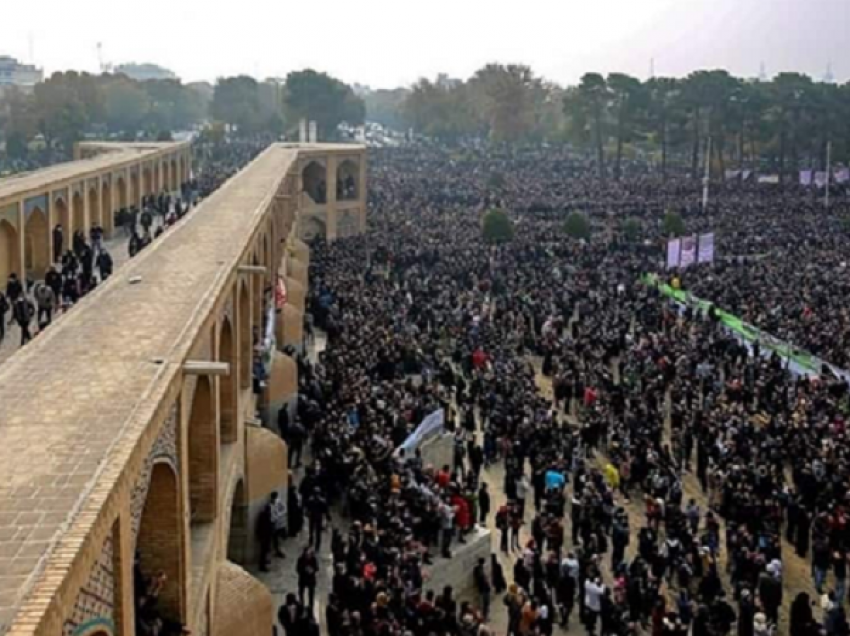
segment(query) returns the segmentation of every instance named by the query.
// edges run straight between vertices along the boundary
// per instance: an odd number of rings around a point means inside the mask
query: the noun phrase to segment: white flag
[[[682,238],[680,260],[680,267],[684,268],[696,263],[696,235],[692,235]]]
[[[668,241],[667,250],[667,268],[670,269],[678,267],[680,258],[680,246],[681,244],[680,239],[673,239]]]
[[[701,234],[699,237],[697,263],[711,263],[714,259],[714,246],[715,236],[713,232],[711,233]]]

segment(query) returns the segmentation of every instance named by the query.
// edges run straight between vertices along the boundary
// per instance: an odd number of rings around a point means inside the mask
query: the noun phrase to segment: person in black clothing
[[[324,519],[330,520],[330,516],[328,504],[321,492],[321,488],[316,487],[307,501],[305,505],[308,513],[309,527],[309,545],[313,546],[316,552],[321,552],[321,543],[323,531],[323,523]]]
[[[259,558],[259,570],[263,572],[268,572],[268,561],[274,537],[274,525],[272,519],[271,503],[268,503],[263,509],[257,519],[256,534],[260,545]]]
[[[63,246],[63,229],[61,224],[57,224],[54,228],[52,233],[53,245],[53,262],[59,262],[61,258]]]
[[[315,592],[317,583],[318,561],[313,550],[308,545],[303,551],[297,562],[296,568],[298,576],[299,602],[305,607],[309,614],[312,614],[315,603]],[[308,595],[309,603],[305,605],[305,591]]]
[[[32,337],[29,330],[31,321],[35,311],[33,304],[26,297],[20,296],[13,306],[13,315],[15,320],[19,326],[21,331],[21,346],[25,345]]]
[[[473,579],[481,600],[482,613],[485,619],[489,619],[490,601],[492,587],[490,580],[486,572],[484,558],[479,558],[473,572]]]
[[[278,621],[284,630],[285,636],[300,636],[299,630],[302,619],[303,610],[294,593],[287,594],[285,604],[280,607],[278,614]]]
[[[10,309],[8,301],[5,296],[0,290],[0,342],[1,344],[5,337],[5,331],[6,327],[5,316]]]
[[[96,258],[96,264],[100,274],[101,280],[103,281],[107,280],[112,273],[113,269],[113,260],[110,254],[105,248],[101,247]]]
[[[485,527],[487,518],[489,514],[491,506],[491,500],[486,482],[482,482],[479,488],[478,495],[478,500],[479,524]]]
[[[53,265],[51,266],[45,274],[45,284],[52,289],[58,301],[61,297],[62,287],[62,277]]]
[[[14,305],[18,298],[23,295],[23,287],[16,274],[12,273],[9,277],[6,289],[6,296],[9,302]]]
[[[62,275],[65,277],[76,277],[79,262],[73,251],[69,250],[64,255],[61,262],[62,266]]]

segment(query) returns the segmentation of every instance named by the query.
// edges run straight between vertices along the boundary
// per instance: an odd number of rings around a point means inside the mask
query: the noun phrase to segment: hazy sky
[[[842,82],[850,78],[850,0],[296,0],[145,0],[141,2],[106,0],[8,0],[0,25],[0,51],[29,61],[32,47],[34,61],[49,71],[71,69],[98,70],[97,42],[102,42],[105,62],[154,62],[176,71],[185,81],[212,80],[219,76],[246,73],[260,77],[279,76],[306,66],[326,71],[344,80],[382,88],[408,84],[441,71],[463,78],[490,61],[527,63],[543,76],[560,83],[574,83],[584,71],[622,71],[646,78],[653,57],[656,74],[682,75],[698,68],[726,68],[737,75],[756,76],[763,60],[770,75],[781,70],[803,71],[820,78],[831,60],[835,77]]]

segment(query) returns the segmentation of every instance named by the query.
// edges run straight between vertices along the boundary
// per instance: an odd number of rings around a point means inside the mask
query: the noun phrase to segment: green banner
[[[745,322],[740,318],[715,306],[715,312],[721,322],[729,329],[750,343],[758,340],[762,349],[772,351],[800,366],[806,373],[821,374],[822,361],[811,354],[795,347],[772,336]],[[654,286],[664,295],[685,305],[706,313],[713,303],[694,296],[688,292],[679,289],[675,289],[668,284],[660,281],[657,275],[647,274],[642,277],[642,281],[647,285]]]

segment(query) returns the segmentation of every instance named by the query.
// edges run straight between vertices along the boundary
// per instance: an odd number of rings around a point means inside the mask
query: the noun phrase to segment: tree
[[[105,110],[102,93],[96,79],[85,73],[68,72],[54,74],[47,81],[37,84],[34,88],[34,107],[38,123],[38,130],[44,137],[46,144],[51,147],[56,143],[70,154],[75,142],[82,138],[85,131],[95,122],[103,122],[105,118]]]
[[[668,211],[663,218],[663,233],[668,236],[678,237],[684,235],[685,231],[686,231],[684,222],[680,214],[674,211]]]
[[[363,97],[367,121],[374,122],[391,129],[400,130],[404,129],[404,104],[410,93],[407,88],[397,88],[399,89],[370,91]]]
[[[587,217],[583,214],[579,212],[571,212],[568,216],[564,224],[564,229],[567,235],[575,239],[582,239],[586,240],[590,238],[591,232],[590,224]]]
[[[403,105],[403,114],[406,124],[413,127],[418,133],[446,141],[454,141],[479,131],[469,90],[465,84],[434,81],[422,78],[413,86]]]
[[[0,116],[5,112],[5,116],[0,123],[0,131],[6,139],[6,154],[15,159],[23,159],[28,155],[29,147],[29,142],[37,132],[38,126],[33,96],[13,87],[4,92],[5,109],[0,102]]]
[[[621,167],[623,148],[624,143],[631,140],[635,133],[634,125],[638,110],[644,106],[644,94],[640,81],[631,76],[619,73],[613,73],[608,75],[606,82],[612,98],[612,105],[616,119],[616,154],[614,170],[614,180],[619,180],[621,176]]]
[[[504,210],[498,209],[490,209],[484,216],[482,226],[482,232],[484,240],[489,243],[500,243],[509,241],[513,238],[514,230],[512,222],[508,215]]]
[[[469,89],[479,112],[483,114],[485,124],[489,130],[491,138],[498,142],[516,142],[528,136],[534,123],[534,93],[540,88],[540,83],[529,67],[520,65],[511,65],[489,64],[476,72],[469,82]]]
[[[649,80],[646,85],[648,93],[648,119],[655,136],[656,143],[660,145],[661,163],[661,173],[664,179],[667,175],[668,150],[669,144],[671,123],[676,121],[679,114],[678,109],[680,102],[681,87],[679,80],[674,78],[656,77]]]
[[[633,243],[639,240],[643,230],[640,220],[636,218],[629,218],[622,222],[622,233],[627,242]]]
[[[147,92],[140,87],[138,83],[122,76],[118,76],[113,80],[105,83],[103,87],[106,117],[105,122],[109,131],[118,133],[125,132],[135,134],[141,127],[149,112],[151,104]]]
[[[287,121],[294,124],[303,119],[316,121],[319,138],[324,140],[336,138],[339,124],[345,122],[354,126],[363,124],[365,117],[365,106],[362,99],[356,96],[351,88],[339,80],[325,74],[309,69],[290,73],[286,79],[283,103]]]
[[[605,177],[605,168],[604,145],[606,137],[605,128],[605,120],[607,116],[610,94],[604,77],[598,73],[586,73],[582,78],[576,91],[567,95],[564,103],[565,113],[575,121],[588,127],[592,130],[593,143],[596,149],[598,173],[601,179]]]
[[[240,133],[250,133],[256,131],[260,126],[259,88],[256,80],[247,76],[236,76],[238,77],[220,78],[216,84],[211,107],[211,114],[215,119],[235,127]]]

